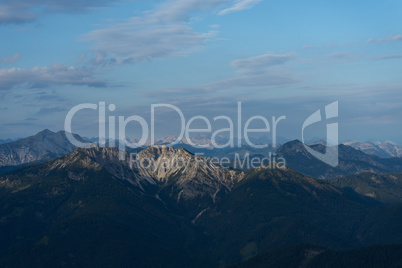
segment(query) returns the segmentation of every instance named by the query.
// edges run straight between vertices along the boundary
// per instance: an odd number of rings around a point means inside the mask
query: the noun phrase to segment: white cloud
[[[238,0],[234,5],[221,11],[217,14],[222,15],[224,15],[233,12],[241,11],[243,10],[250,9],[263,0]]]

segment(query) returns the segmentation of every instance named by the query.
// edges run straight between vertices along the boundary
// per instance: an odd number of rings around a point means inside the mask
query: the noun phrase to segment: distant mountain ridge
[[[0,146],[1,144],[10,143],[16,141],[20,139],[21,139],[23,138],[19,138],[13,139],[9,138],[7,139],[0,139]]]
[[[359,142],[345,142],[343,144],[364,152],[368,154],[375,155],[379,157],[385,158],[398,157],[402,157],[402,146],[392,142],[386,142],[382,143],[378,142],[377,143],[371,142],[367,142],[363,143]]]
[[[0,167],[4,167],[17,166],[31,163],[44,162],[48,161],[67,154],[71,152],[75,149],[75,146],[69,142],[64,131],[60,131],[55,133],[47,129],[40,132],[35,135],[9,143],[3,144],[0,145]],[[76,139],[83,142],[83,139],[78,135],[73,135]]]
[[[155,140],[153,145],[151,144],[151,140],[147,140],[145,143],[140,145],[140,147],[145,147],[155,145],[167,145],[169,146],[174,143],[178,146],[194,146],[195,148],[216,149],[216,148],[213,144],[211,135],[195,134],[197,135],[193,135],[188,139],[184,137],[180,139],[176,136],[172,135],[163,137]],[[122,139],[109,139],[94,137],[90,138],[85,138],[87,141],[101,145],[105,145],[113,141],[117,144],[120,142],[128,146],[138,147],[138,139],[134,138],[125,137]],[[240,143],[244,146],[261,145],[265,144],[268,145],[272,145],[272,138],[267,136],[257,137],[249,137],[250,144],[245,139],[241,139]],[[230,138],[222,135],[217,135],[214,140],[217,145],[224,145],[229,142]],[[280,136],[276,138],[277,146],[285,143],[291,140]],[[234,143],[237,144],[237,137],[233,137]]]
[[[330,166],[316,158],[307,151],[304,145],[301,141],[295,140],[285,144],[276,151],[277,156],[282,156],[286,161],[287,166],[297,171],[316,178],[335,178],[363,172],[372,172],[381,174],[385,173],[398,172],[402,172],[402,158],[395,158],[383,159],[377,156],[370,155],[346,145],[342,144],[338,145],[339,161],[339,165],[335,167]],[[317,143],[310,146],[310,148],[321,153],[325,153],[326,147],[321,143]]]

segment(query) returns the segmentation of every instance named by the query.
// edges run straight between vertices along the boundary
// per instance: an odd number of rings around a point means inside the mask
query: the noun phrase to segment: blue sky
[[[235,116],[238,101],[243,103],[244,116],[262,115],[268,118],[286,115],[287,119],[278,134],[290,138],[300,138],[302,124],[310,114],[330,103],[339,100],[339,124],[341,140],[361,140],[378,139],[402,142],[402,75],[402,0],[370,1],[280,1],[258,0],[181,0],[159,1],[31,0],[1,0],[0,5],[0,112],[0,138],[20,137],[31,135],[45,128],[62,130],[66,113],[75,105],[86,102],[95,103],[102,101],[115,104],[117,108],[113,115],[139,115],[149,119],[151,103],[170,103],[180,108],[187,117],[202,115],[210,118],[220,115]],[[85,136],[97,136],[97,113],[84,112],[74,121],[73,130]],[[159,136],[177,134],[177,118],[171,113],[159,113]],[[133,137],[139,132],[133,125],[131,132]]]

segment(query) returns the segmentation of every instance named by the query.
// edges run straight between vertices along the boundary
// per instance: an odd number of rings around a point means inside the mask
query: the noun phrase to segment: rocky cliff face
[[[190,153],[184,149],[175,149],[171,147],[161,146],[153,146],[141,151],[136,157],[135,168],[142,177],[147,178],[153,178],[166,187],[170,187],[170,195],[174,195],[177,200],[184,199],[188,199],[205,195],[210,196],[214,201],[218,191],[230,191],[236,182],[240,181],[244,177],[244,173],[226,169],[217,166],[201,156],[197,156]]]

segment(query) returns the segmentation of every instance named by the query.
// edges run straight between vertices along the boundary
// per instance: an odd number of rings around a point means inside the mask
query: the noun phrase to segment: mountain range
[[[321,252],[332,252],[327,248],[334,249],[354,248],[382,244],[402,243],[402,229],[399,223],[402,209],[402,187],[398,187],[401,174],[378,175],[373,173],[366,173],[334,180],[315,179],[287,167],[277,168],[262,167],[245,172],[224,169],[199,156],[194,155],[186,150],[162,146],[149,147],[133,155],[110,147],[101,148],[95,145],[87,148],[78,148],[66,155],[47,163],[23,168],[0,176],[0,263],[1,267],[16,266],[99,266],[206,267],[226,266],[259,257],[267,252],[306,243],[326,248]],[[174,165],[175,161],[187,162],[187,166]],[[118,160],[122,153],[126,156],[124,161]]]
[[[278,148],[269,147],[261,149],[248,146],[221,148],[201,148],[182,143],[173,146],[173,148],[178,149],[182,148],[192,153],[201,155],[208,158],[213,158],[220,159],[227,158],[232,162],[231,167],[235,158],[242,159],[246,157],[263,159],[272,154],[285,159],[287,165],[293,169],[310,176],[318,178],[333,178],[365,172],[374,172],[380,174],[402,171],[402,161],[400,157],[383,158],[367,153],[344,144],[338,145],[339,155],[339,165],[334,168],[317,159],[309,153],[300,141],[296,140],[285,143]],[[0,145],[0,174],[26,166],[46,162],[62,156],[74,150],[76,147],[67,140],[65,132],[61,131],[55,133],[49,130],[45,130],[33,136],[9,143]],[[324,143],[319,142],[309,146],[313,149],[324,154],[326,148]],[[126,147],[129,152],[139,152],[146,147],[134,148]],[[94,141],[75,135],[76,139],[83,142],[94,142]],[[125,143],[133,141],[126,138],[121,141],[115,141],[114,144],[118,147],[119,142]],[[106,140],[98,144],[104,146],[108,146],[111,140]]]
[[[367,267],[377,267],[385,263],[400,264],[402,259],[396,256],[402,249],[402,185],[401,158],[381,158],[342,144],[338,146],[340,164],[333,168],[310,155],[303,144],[297,140],[285,143],[275,152],[275,156],[286,158],[286,166],[264,165],[251,169],[236,170],[224,168],[213,162],[209,156],[227,157],[233,160],[235,153],[248,154],[264,157],[272,148],[259,151],[254,148],[201,149],[182,144],[171,147],[158,145],[124,151],[106,146],[91,145],[85,148],[76,148],[68,142],[64,133],[45,130],[34,136],[0,146],[3,167],[15,167],[14,171],[8,171],[0,177],[0,267],[65,266],[73,267],[92,266],[102,267],[119,266],[173,267],[277,267],[281,265],[288,267],[319,267],[354,266],[361,257],[371,261]],[[324,143],[314,143],[311,148],[323,154],[327,148]],[[195,153],[205,152],[207,157]]]
[[[4,140],[5,144],[0,144],[0,174],[20,168],[29,165],[43,163],[65,155],[73,151],[76,147],[68,140],[64,131],[60,131],[56,133],[46,129],[33,136],[16,140]],[[184,148],[194,153],[201,154],[207,157],[227,157],[233,159],[236,152],[240,155],[251,154],[267,154],[267,149],[256,149],[249,146],[242,146],[242,148],[225,148],[219,149],[210,147],[208,148],[203,148],[199,146],[212,141],[206,136],[197,135],[192,141],[196,146],[190,145],[185,139],[173,147],[176,148]],[[108,146],[113,143],[115,147],[119,147],[120,142],[129,152],[138,152],[146,147],[135,148],[136,141],[132,140],[127,137],[121,140],[117,139],[113,140],[107,139],[92,138],[90,139],[74,134],[74,136],[78,141],[95,144],[102,146]],[[175,141],[178,138],[174,136],[169,136],[156,141],[155,144],[160,145],[168,144]],[[227,143],[222,137],[217,137],[218,141]],[[274,151],[273,147],[269,147],[269,151]]]
[[[147,140],[141,147],[144,147],[152,145],[168,145],[175,143],[176,146],[189,146],[193,147],[197,149],[218,149],[213,145],[212,136],[207,134],[196,134],[188,139],[184,137],[180,139],[176,136],[167,136],[154,140],[156,141],[151,145],[151,140]],[[126,145],[126,146],[137,147],[138,139],[130,139],[129,137],[125,137],[121,139],[109,139],[94,137],[92,138],[84,138],[84,139],[93,143],[105,145],[112,141],[116,143],[122,143]],[[266,136],[257,137],[249,137],[249,141],[244,140],[246,139],[241,139],[240,142],[242,146],[250,147],[254,144],[255,145],[272,145],[272,137]],[[229,142],[230,138],[222,135],[218,135],[214,137],[214,142],[218,145],[224,145]],[[291,140],[290,139],[279,136],[276,139],[277,145],[283,144]],[[238,137],[233,137],[233,140],[237,142]]]

